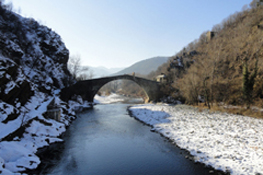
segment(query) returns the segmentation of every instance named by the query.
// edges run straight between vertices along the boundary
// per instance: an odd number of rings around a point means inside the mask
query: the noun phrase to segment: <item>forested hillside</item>
[[[149,77],[152,78],[161,73],[165,74],[168,82],[163,86],[163,90],[166,96],[170,96],[190,104],[196,104],[203,101],[209,106],[213,104],[217,104],[221,102],[228,104],[239,105],[246,105],[248,108],[252,103],[263,106],[263,56],[263,8],[262,3],[258,0],[253,0],[249,7],[244,7],[242,11],[234,14],[230,16],[221,23],[214,26],[210,32],[207,31],[201,34],[199,38],[188,45],[166,63],[159,67],[157,71],[150,74]]]

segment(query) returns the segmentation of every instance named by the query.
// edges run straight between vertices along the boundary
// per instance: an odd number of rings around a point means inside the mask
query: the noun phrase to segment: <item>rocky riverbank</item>
[[[25,172],[38,168],[37,171],[39,171],[39,166],[43,158],[48,155],[49,157],[52,152],[44,151],[42,150],[52,150],[55,145],[59,145],[60,142],[63,142],[63,139],[61,139],[61,135],[66,131],[66,129],[75,118],[75,109],[84,109],[93,107],[86,103],[81,104],[73,101],[69,101],[69,105],[57,99],[60,109],[61,114],[59,121],[53,119],[49,119],[44,116],[47,109],[48,100],[44,103],[40,103],[36,100],[32,103],[32,107],[28,115],[35,116],[28,120],[26,124],[21,126],[21,122],[18,118],[13,123],[5,124],[6,130],[1,134],[6,133],[7,137],[3,138],[0,143],[0,171],[5,174],[9,174]],[[15,123],[18,123],[17,127],[14,131],[10,129],[16,126]],[[40,104],[36,110],[34,105],[37,105]]]
[[[138,105],[128,108],[134,117],[152,126],[152,130],[160,133],[171,140],[175,144],[179,146],[180,148],[188,150],[193,157],[194,161],[203,163],[216,169],[233,174],[263,174],[262,164],[263,156],[263,120],[253,118],[249,117],[224,113],[211,113],[207,110],[200,113],[197,108],[184,105],[171,106],[164,104],[160,104],[156,105],[152,104],[148,104],[144,105]]]

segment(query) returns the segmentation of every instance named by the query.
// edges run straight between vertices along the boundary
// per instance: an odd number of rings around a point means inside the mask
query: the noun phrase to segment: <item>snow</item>
[[[130,108],[133,116],[146,123],[152,126],[155,131],[160,133],[171,140],[180,147],[187,150],[195,157],[195,161],[201,162],[214,167],[216,169],[224,171],[236,175],[242,174],[246,175],[251,174],[263,173],[263,120],[249,117],[224,113],[211,113],[208,111],[200,112],[196,109],[182,105],[172,106],[161,104],[156,105],[150,104],[145,105],[137,105]]]
[[[66,128],[75,117],[74,107],[78,105],[82,107],[89,107],[91,105],[81,99],[81,104],[76,102],[72,107],[59,99],[59,90],[67,85],[66,80],[70,79],[66,66],[69,52],[61,40],[60,36],[50,29],[42,25],[39,25],[33,18],[24,18],[17,14],[13,13],[12,15],[8,15],[0,19],[2,24],[8,24],[8,28],[15,28],[19,30],[2,30],[1,37],[2,46],[0,50],[0,81],[3,85],[0,90],[0,174],[18,174],[27,169],[34,169],[39,165],[40,161],[36,154],[37,150],[52,143],[64,141],[58,137],[66,130]],[[46,114],[47,107],[54,98],[60,109],[61,114],[59,122],[48,118]],[[17,133],[16,137],[12,136]],[[43,41],[48,44],[43,44]]]
[[[100,96],[96,94],[94,98],[94,103],[101,104],[106,104],[119,102],[123,102],[124,100],[123,96],[118,94],[113,93],[108,96]]]
[[[75,115],[75,111],[80,112],[86,109],[92,108],[93,104],[87,101],[83,100],[81,96],[77,95],[79,96],[76,96],[76,101],[70,100],[69,99],[68,103],[70,107],[70,109]]]
[[[143,98],[137,97],[138,98],[132,97],[126,97],[128,96],[113,93],[108,96],[103,96],[105,95],[100,96],[96,94],[94,98],[94,103],[97,104],[106,104],[122,102],[134,104],[136,103],[137,104],[142,103],[144,102]]]
[[[2,139],[19,128],[21,125],[21,120],[17,120],[19,119],[8,122],[8,124],[6,124],[0,123],[1,132],[0,133],[0,139]]]
[[[32,169],[37,167],[37,166],[40,162],[39,158],[35,155],[28,149],[24,147],[18,142],[14,141],[10,142],[3,141],[5,142],[0,142],[0,154],[2,158],[2,160],[5,166],[5,169],[10,171],[13,172],[22,171],[26,168]]]
[[[34,97],[32,96],[28,103],[20,108],[21,113],[16,119],[8,121],[7,123],[0,122],[0,126],[1,130],[0,135],[0,172],[2,171],[3,174],[20,174],[19,172],[23,171],[27,169],[35,169],[40,163],[39,158],[35,155],[38,149],[48,145],[55,142],[62,142],[62,139],[58,138],[62,133],[66,131],[66,126],[69,125],[71,120],[75,118],[74,116],[75,114],[73,110],[74,106],[67,108],[67,104],[62,101],[57,97],[48,96],[45,94],[40,92],[36,92]],[[55,103],[58,103],[61,107],[61,111],[66,110],[69,112],[65,114],[62,112],[60,121],[45,118],[43,115],[47,110],[47,105],[55,98]],[[13,106],[4,102],[0,101],[0,119],[3,120],[17,109]],[[17,137],[10,141],[6,141],[2,139],[19,128],[26,123],[30,125],[26,127],[24,134],[21,138]],[[90,107],[90,106],[87,102],[83,101],[83,104],[76,103],[75,105]]]
[[[8,104],[4,102],[1,102],[0,105],[0,109],[6,109],[4,110],[0,110],[0,116],[1,114],[0,121],[0,122],[4,121],[7,117],[9,115],[15,112],[15,108],[11,105]]]
[[[179,57],[178,62],[178,66],[183,67],[184,67],[182,63],[182,61],[181,57]]]

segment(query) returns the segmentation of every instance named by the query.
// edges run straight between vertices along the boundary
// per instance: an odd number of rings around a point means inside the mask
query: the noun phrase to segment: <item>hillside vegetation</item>
[[[222,102],[226,104],[241,105],[245,105],[249,108],[251,104],[256,104],[263,107],[263,64],[263,7],[258,0],[251,1],[250,7],[244,7],[242,11],[231,15],[220,24],[215,25],[212,30],[214,35],[207,35],[208,32],[204,32],[198,39],[189,44],[182,50],[174,56],[166,63],[159,67],[157,71],[151,73],[148,77],[152,78],[161,73],[166,73],[167,82],[162,89],[165,95],[174,97],[189,104],[195,104],[204,101],[208,107],[214,104],[218,104]]]

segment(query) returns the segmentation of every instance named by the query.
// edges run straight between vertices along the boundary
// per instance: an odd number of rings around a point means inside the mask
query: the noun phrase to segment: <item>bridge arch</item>
[[[143,99],[143,101],[148,100],[149,98],[145,90],[139,85],[133,81],[125,79],[126,80],[123,79],[119,80],[115,80],[108,83],[107,83],[100,88],[94,98],[95,98],[97,94],[106,95],[106,94],[109,95],[110,93],[114,93],[126,95],[136,95],[133,97],[139,97]]]
[[[82,98],[89,101],[89,102],[93,102],[94,97],[101,87],[108,83],[112,81],[124,79],[122,80],[129,80],[133,81],[139,85],[145,92],[148,97],[149,98],[145,100],[145,102],[154,101],[158,100],[158,99],[160,95],[160,89],[159,84],[158,82],[134,76],[128,75],[119,75],[121,76],[102,77],[104,78],[92,79],[88,80],[80,81],[73,85],[62,90],[61,94],[61,98],[64,100],[69,100],[74,94],[82,96]]]

